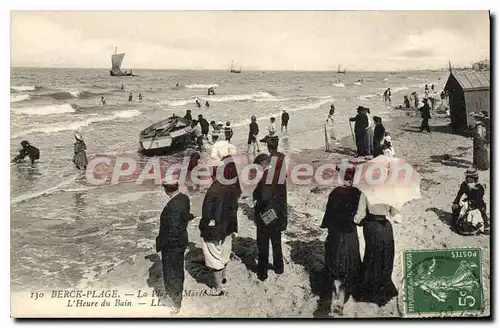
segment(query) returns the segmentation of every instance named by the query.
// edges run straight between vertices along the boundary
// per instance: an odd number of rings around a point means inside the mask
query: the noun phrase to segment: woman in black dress
[[[334,312],[342,314],[344,304],[349,298],[349,296],[356,292],[361,268],[361,259],[360,255],[357,228],[353,220],[356,213],[360,192],[357,188],[352,187],[352,182],[355,171],[354,169],[347,169],[344,178],[344,184],[332,190],[330,194],[321,227],[328,229],[328,235],[325,242],[324,279],[323,294],[320,299],[320,305],[329,312],[331,304],[332,292],[335,297],[334,302]]]

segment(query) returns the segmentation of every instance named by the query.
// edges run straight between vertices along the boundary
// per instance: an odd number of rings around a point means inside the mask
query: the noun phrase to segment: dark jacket
[[[356,226],[353,220],[357,211],[358,203],[361,193],[357,188],[350,186],[343,186],[333,189],[329,196],[325,213],[320,228],[326,228],[330,231],[340,231],[349,233],[356,231]]]
[[[238,231],[237,220],[238,201],[240,193],[237,192],[235,185],[226,185],[222,184],[218,181],[214,181],[208,190],[205,196],[202,207],[202,216],[199,225],[201,236],[205,241],[222,241],[229,235]],[[213,225],[210,224],[212,221]]]
[[[34,146],[30,145],[27,145],[29,146],[23,148],[19,151],[19,155],[14,158],[13,161],[18,161],[24,159],[27,155],[32,161],[34,160],[38,160],[40,157],[40,153],[38,148]]]
[[[385,127],[381,124],[375,124],[374,131],[373,139],[377,141],[381,141],[385,136]]]
[[[192,214],[190,214],[190,201],[188,196],[182,193],[179,193],[168,202],[161,213],[159,234],[156,243],[156,250],[158,251],[177,248],[186,247],[188,243],[188,239],[187,226],[190,220],[194,218]]]
[[[421,118],[425,119],[429,119],[431,118],[430,111],[430,106],[427,104],[423,104],[425,105],[418,109],[421,113]]]
[[[281,120],[283,123],[287,123],[289,120],[289,114],[285,112],[286,113],[282,113]]]
[[[200,117],[199,122],[201,128],[202,134],[208,134],[209,132],[209,123],[205,118],[201,118]]]
[[[249,132],[250,136],[255,136],[259,134],[259,128],[257,123],[255,122],[251,122],[249,126]]]
[[[191,114],[186,114],[184,117],[184,119],[189,120],[191,122],[192,121],[192,117]]]
[[[231,127],[229,126],[225,126],[224,129],[225,136],[226,140],[230,140],[231,139],[233,135],[233,131]]]
[[[465,181],[461,183],[459,190],[453,202],[453,204],[458,204],[461,198],[464,194],[467,196],[467,200],[471,200],[476,202],[477,206],[480,207],[484,205],[484,198],[485,190],[483,185],[477,182],[474,188],[470,188],[466,182]]]
[[[362,113],[359,113],[353,118],[348,119],[355,122],[355,127],[354,129],[356,134],[361,134],[365,133],[366,129],[368,126],[368,118],[366,114]]]

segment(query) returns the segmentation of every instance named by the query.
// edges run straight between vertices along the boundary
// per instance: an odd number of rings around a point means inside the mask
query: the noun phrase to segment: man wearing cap
[[[355,135],[357,151],[358,156],[362,156],[366,155],[366,148],[367,148],[365,144],[366,138],[365,139],[366,133],[366,129],[368,126],[368,117],[364,112],[365,108],[361,106],[358,106],[357,111],[357,115],[354,117],[349,119],[350,122],[355,121]]]
[[[428,103],[428,98],[423,98],[424,106],[422,106],[419,110],[421,113],[422,122],[420,128],[420,132],[422,132],[424,130],[428,131],[430,134],[431,132],[428,120],[431,118],[430,111],[430,107]]]
[[[184,254],[188,244],[187,224],[195,217],[190,212],[190,201],[188,196],[179,191],[179,186],[177,182],[169,181],[162,185],[166,194],[170,199],[161,213],[160,218],[160,223],[159,234],[156,238],[156,251],[161,253],[164,284],[167,295],[171,297],[173,305],[170,313],[175,314],[179,312],[181,307],[184,279]]]

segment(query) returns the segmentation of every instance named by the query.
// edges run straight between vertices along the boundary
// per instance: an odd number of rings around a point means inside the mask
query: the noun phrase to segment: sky
[[[11,67],[24,67],[110,68],[114,48],[126,53],[121,69],[229,69],[232,60],[244,70],[270,70],[323,71],[336,70],[339,65],[351,71],[377,71],[435,69],[447,67],[449,59],[453,66],[470,66],[474,62],[490,57],[490,24],[488,11],[239,11],[30,11],[12,11],[11,16]]]

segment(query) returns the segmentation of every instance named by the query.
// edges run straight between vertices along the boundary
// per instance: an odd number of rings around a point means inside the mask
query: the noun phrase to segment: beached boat
[[[346,70],[345,69],[341,70],[341,65],[339,65],[337,71],[337,73],[340,73],[345,74],[346,72]]]
[[[241,73],[241,65],[240,67],[237,71],[234,67],[234,59],[231,64],[231,67],[230,72],[233,73]]]
[[[130,70],[130,72],[125,71],[121,71],[121,65],[123,61],[125,54],[126,53],[117,53],[117,49],[115,46],[115,52],[111,57],[112,67],[110,71],[110,75],[113,76],[134,76],[132,72],[132,70]]]
[[[146,155],[156,155],[169,154],[186,149],[192,144],[193,138],[193,132],[189,132],[190,121],[178,116],[173,115],[169,118],[156,123],[143,130],[140,134],[139,139],[139,151]]]

